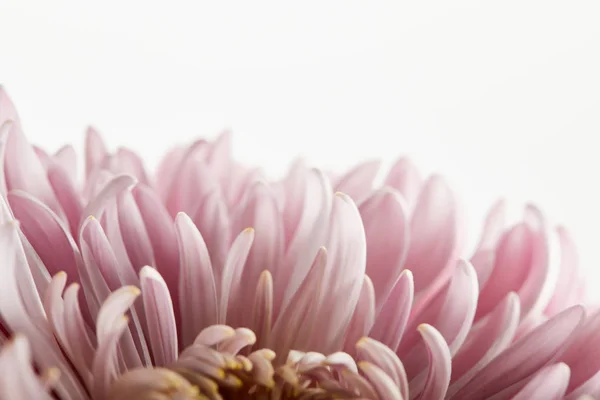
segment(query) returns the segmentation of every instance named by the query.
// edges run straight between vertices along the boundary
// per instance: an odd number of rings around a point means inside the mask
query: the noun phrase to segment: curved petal
[[[371,160],[358,165],[353,168],[341,177],[334,186],[335,191],[337,191],[345,193],[357,203],[361,201],[372,191],[373,187],[374,181],[380,169],[381,164],[381,160]]]
[[[556,359],[565,348],[574,333],[580,327],[584,314],[583,307],[575,306],[564,311],[540,326],[524,337],[518,340],[510,347],[491,361],[488,365],[481,370],[459,391],[455,394],[454,398],[484,399],[496,393],[509,386],[529,377],[552,360]]]
[[[533,377],[529,383],[514,396],[511,400],[562,400],[568,385],[570,374],[570,369],[565,363],[558,363],[544,368]]]
[[[393,288],[391,293],[377,317],[374,325],[370,333],[372,338],[376,339],[395,351],[400,343],[406,328],[412,308],[414,297],[414,290],[412,273],[408,270],[404,270]]]
[[[453,194],[441,177],[433,176],[426,181],[420,195],[411,219],[411,243],[406,261],[406,268],[413,272],[415,285],[415,293],[421,292],[435,281],[444,281],[451,274],[451,268],[455,265],[453,259],[455,255],[458,241],[457,204]]]
[[[426,323],[433,325],[447,343],[452,355],[456,354],[466,338],[472,325],[477,303],[478,290],[476,273],[468,261],[459,261],[452,278],[448,285],[435,296],[430,303],[414,310],[406,337],[402,341],[398,350],[405,366],[409,377],[416,377],[425,367],[424,356],[425,350],[418,337],[414,332],[419,325]]]
[[[352,317],[359,298],[366,266],[366,239],[359,212],[351,199],[346,195],[339,193],[335,196],[333,207],[329,234],[328,257],[328,263],[322,283],[323,287],[328,289],[322,291],[319,298],[318,314],[321,320],[320,329],[320,335],[313,335],[311,342],[314,350],[325,354],[333,352],[342,346],[343,337]]]
[[[433,327],[426,324],[421,324],[418,329],[426,345],[429,357],[429,368],[425,384],[420,397],[423,399],[438,399],[440,400],[444,398],[450,381],[451,373],[451,355],[448,347],[441,334]]]
[[[181,312],[181,329],[182,345],[187,346],[192,343],[202,328],[216,324],[218,320],[217,310],[217,292],[209,255],[201,235],[187,215],[181,213],[176,216],[175,224],[180,256],[180,267],[179,300]]]
[[[364,225],[367,247],[367,259],[366,272],[372,280],[375,291],[377,293],[376,308],[379,313],[402,271],[410,244],[409,237],[409,222],[405,203],[399,193],[389,188],[384,188],[377,191],[360,204],[359,209]]]
[[[165,282],[157,271],[153,268],[149,266],[144,266],[140,272],[140,278],[142,298],[146,317],[150,343],[155,366],[166,366],[176,361],[178,352],[177,329],[171,296]]]
[[[413,163],[407,158],[400,158],[391,168],[385,180],[385,185],[393,188],[399,191],[405,199],[408,206],[409,210],[413,209],[416,203],[423,184],[423,179]]]

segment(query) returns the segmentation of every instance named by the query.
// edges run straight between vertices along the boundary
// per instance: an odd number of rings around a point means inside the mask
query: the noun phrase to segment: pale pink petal
[[[400,390],[391,377],[390,377],[381,369],[375,365],[365,361],[359,363],[359,367],[361,371],[367,378],[377,393],[380,399],[393,400],[404,400],[400,391]]]
[[[177,244],[177,239],[174,225],[171,218],[155,192],[145,185],[139,184],[132,189],[132,193],[144,223],[152,247],[156,268],[164,279],[173,298],[178,298],[179,284],[179,254]],[[176,313],[179,308],[177,302],[174,306]]]
[[[99,218],[109,201],[114,199],[122,192],[132,187],[136,182],[133,177],[126,175],[120,175],[113,178],[105,184],[98,194],[87,204],[82,213],[82,218],[87,218],[88,216],[92,216]],[[81,224],[84,220],[82,219]]]
[[[361,202],[365,197],[369,195],[373,188],[374,181],[380,169],[381,164],[381,160],[372,160],[360,164],[351,169],[345,174],[339,178],[334,186],[335,191],[342,192],[346,194],[356,202]]]
[[[216,324],[218,320],[217,311],[217,291],[209,255],[201,235],[187,215],[181,213],[176,216],[175,225],[179,245],[180,261],[179,303],[182,315],[181,328],[182,346],[190,345],[202,328]]]
[[[248,228],[240,233],[232,245],[223,271],[223,276],[221,282],[217,282],[217,285],[220,285],[219,316],[220,323],[225,323],[227,320],[227,316],[230,309],[235,309],[234,307],[238,305],[238,300],[237,296],[241,283],[242,272],[250,251],[254,238],[254,229]],[[247,301],[247,299],[239,299],[239,301]]]
[[[359,300],[353,314],[352,319],[347,329],[345,341],[345,351],[351,352],[354,348],[358,340],[362,337],[368,335],[375,321],[375,293],[372,282],[366,274],[364,277]]]
[[[429,367],[424,387],[420,395],[420,399],[442,400],[445,396],[451,376],[451,357],[450,352],[441,334],[440,334],[434,327],[424,324],[419,326],[418,330],[422,336],[428,350]],[[411,394],[413,388],[411,381]]]
[[[83,210],[83,203],[81,197],[73,183],[69,177],[65,169],[58,165],[50,165],[47,172],[49,182],[63,210],[72,235],[76,235],[79,227],[79,224]]]
[[[7,186],[5,168],[6,149],[7,145],[8,137],[13,121],[7,121],[3,123],[0,122],[0,195],[5,196],[8,190]]]
[[[140,182],[147,185],[151,185],[141,158],[131,150],[124,148],[119,148],[116,153],[115,157],[117,168],[114,172],[127,174],[133,176]]]
[[[600,371],[597,370],[595,374],[575,388],[565,397],[565,400],[572,400],[581,399],[584,395],[588,395],[597,397],[600,396]],[[567,386],[568,382],[564,385]]]
[[[275,316],[279,314],[278,310],[285,308],[304,280],[320,247],[325,244],[327,237],[327,232],[333,200],[332,188],[329,181],[321,171],[313,169],[306,175],[306,191],[304,195],[304,206],[301,218],[293,238],[286,251],[284,262],[284,267],[280,272],[279,281],[275,288]]]
[[[219,190],[215,190],[199,200],[197,209],[190,216],[200,232],[201,232],[210,256],[216,281],[219,282],[221,278],[231,240],[232,232],[227,206]]]
[[[395,351],[400,343],[408,321],[413,303],[414,295],[413,280],[412,273],[408,270],[403,270],[390,295],[387,299],[381,311],[377,316],[375,323],[369,335],[388,346],[390,348]]]
[[[463,345],[453,358],[452,379],[453,383],[447,392],[450,397],[461,388],[480,370],[501,352],[505,350],[511,343],[515,335],[520,319],[520,304],[516,293],[511,292],[500,302],[492,312],[473,326]]]
[[[204,160],[203,148],[189,149],[177,173],[173,178],[166,201],[166,208],[173,217],[179,212],[193,213],[196,209],[198,200],[210,193],[217,188],[217,180],[211,173]]]
[[[582,385],[587,381],[592,378],[595,373],[600,370],[600,334],[600,311],[595,311],[586,316],[586,319],[580,331],[571,344],[560,359],[571,367],[571,378],[568,391],[569,392]],[[594,394],[590,392],[578,392],[583,393]]]
[[[86,177],[89,177],[92,172],[98,167],[108,154],[106,147],[99,133],[92,127],[88,127],[85,136],[85,169]]]
[[[522,223],[515,226],[505,233],[499,242],[496,251],[494,268],[488,280],[486,285],[481,288],[480,293],[476,318],[478,319],[490,312],[506,294],[512,291],[516,292],[520,289],[530,270],[535,238],[535,234],[528,225]]]
[[[249,326],[256,334],[258,338],[258,347],[269,347],[271,339],[271,331],[273,322],[273,280],[269,271],[265,270],[260,276],[255,292],[254,303],[251,321],[252,325]]]
[[[0,380],[0,398],[8,400],[34,399],[39,400],[52,400],[53,398],[48,392],[33,370],[31,362],[31,352],[29,344],[26,338],[21,335],[17,335],[8,343],[3,346],[0,355],[0,373],[2,377]]]
[[[324,275],[322,285],[325,289],[320,293],[318,313],[320,317],[320,335],[312,335],[311,345],[314,350],[324,353],[330,353],[342,346],[344,333],[350,321],[359,298],[366,266],[366,246],[365,235],[360,215],[353,201],[346,195],[339,193],[334,197],[329,235],[328,247],[328,265]]]
[[[304,208],[309,206],[309,204],[305,204],[306,200],[304,195],[307,185],[307,181],[306,177],[310,172],[304,161],[300,159],[295,161],[291,166],[287,175],[281,184],[283,198],[283,221],[285,233],[285,245],[288,246],[295,234],[301,220]]]
[[[144,266],[140,273],[140,279],[142,296],[147,322],[150,343],[155,366],[166,366],[176,361],[178,350],[177,331],[171,296],[165,282],[157,271],[153,268],[149,266]]]
[[[419,340],[418,327],[425,323],[432,325],[444,338],[452,355],[456,354],[466,338],[472,324],[476,309],[478,290],[476,273],[471,265],[466,261],[460,260],[451,280],[429,303],[413,310],[406,334],[401,343],[398,352],[406,368],[409,378],[413,378],[422,372],[426,367],[425,357],[426,349],[423,342]]]
[[[405,203],[401,196],[391,188],[383,188],[374,193],[358,206],[363,221],[367,243],[367,261],[366,272],[373,281],[373,285],[377,294],[376,305],[377,311],[380,311],[404,267],[405,259],[410,245],[409,236],[409,222]]]
[[[66,172],[69,179],[71,183],[76,184],[77,180],[77,155],[75,150],[73,146],[69,145],[65,145],[56,152],[52,158],[54,163],[58,164],[59,167]]]
[[[31,317],[21,297],[29,294],[21,289],[16,281],[17,271],[24,271],[28,270],[22,248],[19,243],[16,223],[11,222],[0,226],[0,252],[3,256],[4,262],[0,264],[0,274],[3,278],[0,282],[0,316],[8,328],[15,332],[20,332],[27,337],[32,347],[36,363],[42,368],[58,367],[62,373],[60,378],[56,384],[57,393],[65,399],[74,400],[85,398],[84,389],[61,352],[51,333],[47,324],[38,325]],[[31,280],[29,286],[34,287]],[[37,301],[41,304],[39,297]]]
[[[413,271],[415,287],[415,293],[419,293],[437,280],[443,281],[448,278],[455,263],[452,259],[455,255],[457,242],[457,208],[454,196],[444,181],[440,177],[434,176],[427,180],[420,195],[411,220],[410,247],[404,267]]]
[[[130,191],[123,191],[117,196],[118,218],[120,234],[129,259],[135,270],[138,271],[145,265],[156,266],[152,245],[149,238],[148,233],[140,212],[134,199]]]
[[[292,349],[304,349],[308,348],[308,343],[314,333],[315,326],[320,316],[317,312],[319,304],[318,299],[321,290],[324,290],[321,285],[327,264],[327,250],[322,246],[318,252],[306,277],[301,283],[299,288],[294,294],[285,308],[283,308],[274,325],[273,332],[273,336],[278,338],[274,349],[280,358],[286,359],[285,355]]]
[[[558,357],[568,343],[571,336],[580,327],[584,313],[581,307],[575,306],[564,311],[537,328],[529,334],[517,341],[510,347],[491,361],[488,365],[481,370],[459,391],[455,394],[454,398],[461,399],[467,398],[478,399],[484,399],[511,385],[515,384],[528,377]]]
[[[394,382],[399,389],[403,399],[409,399],[409,391],[408,382],[405,370],[397,355],[386,346],[380,342],[363,336],[356,345],[358,355],[361,360],[367,361],[377,366],[385,372]]]
[[[9,131],[6,146],[4,165],[4,170],[6,177],[6,182],[8,190],[21,190],[40,200],[42,202],[61,218],[63,215],[63,211],[47,179],[46,171],[29,143],[21,131],[20,127],[16,124],[12,124]]]
[[[11,191],[8,195],[8,201],[15,216],[20,222],[22,230],[50,273],[55,274],[60,271],[66,271],[70,282],[78,281],[78,251],[75,242],[55,213],[44,204],[29,194],[21,191]]]
[[[545,313],[549,315],[553,315],[574,304],[573,299],[573,294],[578,292],[578,283],[577,281],[579,269],[579,259],[575,245],[571,236],[567,230],[563,227],[558,227],[557,233],[561,251],[560,270],[557,284],[552,298],[546,308]]]
[[[512,400],[559,400],[563,399],[569,381],[570,373],[569,367],[563,363],[559,363],[544,368],[533,377],[531,381],[512,398]]]
[[[6,121],[12,121],[19,122],[19,117],[17,113],[16,109],[12,101],[8,95],[5,89],[0,85],[0,126]]]
[[[240,286],[238,296],[242,299],[252,299],[261,274],[265,270],[269,271],[275,282],[277,282],[283,251],[283,224],[280,211],[272,192],[266,183],[258,182],[252,186],[245,201],[240,207],[233,219],[233,232],[238,232],[248,227],[253,228],[255,232],[253,244],[240,278],[245,283]],[[235,313],[228,313],[228,323],[237,326],[250,326],[252,315],[243,303],[239,303]],[[251,307],[252,303],[247,305]]]
[[[155,175],[156,187],[159,196],[162,202],[166,202],[170,192],[170,188],[175,175],[176,175],[179,168],[186,153],[186,149],[181,147],[177,147],[167,152],[159,164]]]
[[[398,190],[402,195],[406,201],[409,210],[413,209],[416,203],[423,184],[423,180],[416,168],[410,160],[406,158],[400,158],[391,168],[385,180],[384,184]]]

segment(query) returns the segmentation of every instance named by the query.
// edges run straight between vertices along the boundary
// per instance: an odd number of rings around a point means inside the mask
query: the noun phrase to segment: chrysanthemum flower
[[[133,399],[471,399],[578,399],[600,395],[600,311],[583,307],[583,280],[579,275],[575,248],[566,230],[551,228],[537,208],[527,207],[523,220],[511,226],[505,222],[502,202],[491,209],[475,254],[465,254],[457,200],[442,178],[435,176],[423,179],[411,163],[403,158],[390,169],[382,187],[373,187],[379,163],[364,163],[340,176],[329,176],[298,161],[282,181],[267,182],[259,171],[242,167],[230,158],[228,133],[213,142],[199,141],[169,152],[154,175],[147,174],[141,159],[128,149],[109,154],[98,134],[90,128],[86,138],[84,182],[78,179],[75,151],[68,145],[52,155],[30,145],[23,136],[17,114],[5,93],[0,91],[0,272],[0,337],[3,343],[0,355],[0,399],[122,400]]]

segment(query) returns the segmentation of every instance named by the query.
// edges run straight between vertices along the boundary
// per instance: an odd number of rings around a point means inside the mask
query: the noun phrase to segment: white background
[[[500,196],[508,197],[516,211],[526,200],[539,204],[553,220],[568,225],[579,243],[585,268],[600,282],[600,254],[598,250],[600,213],[598,136],[600,125],[600,8],[597,1],[563,1],[327,2],[170,2],[162,8],[149,1],[95,2],[0,1],[0,80],[16,103],[30,140],[54,151],[66,142],[80,144],[85,125],[94,124],[112,146],[127,145],[141,152],[153,166],[161,153],[175,142],[188,141],[200,135],[211,137],[227,126],[235,132],[236,155],[244,161],[262,165],[273,174],[279,174],[298,153],[320,165],[344,168],[365,158],[382,157],[388,161],[408,153],[426,172],[439,171],[446,175],[465,201],[472,238],[478,234],[480,220],[491,203]]]

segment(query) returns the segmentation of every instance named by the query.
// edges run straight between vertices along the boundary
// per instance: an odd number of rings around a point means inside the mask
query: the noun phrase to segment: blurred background
[[[202,136],[213,137],[227,127],[235,132],[235,155],[244,162],[261,165],[271,176],[280,176],[294,157],[301,155],[319,166],[340,170],[364,159],[380,157],[388,162],[407,154],[426,172],[443,172],[463,199],[472,240],[478,235],[482,217],[496,198],[507,197],[516,216],[525,202],[537,203],[553,221],[567,225],[578,241],[583,265],[600,283],[598,240],[600,221],[598,175],[600,168],[600,4],[596,1],[516,1],[362,2],[344,1],[312,2],[188,2],[112,1],[92,2],[5,0],[0,2],[0,82],[16,102],[28,139],[52,151],[67,142],[81,146],[86,125],[94,124],[113,148],[122,145],[136,149],[153,167],[167,147]]]

